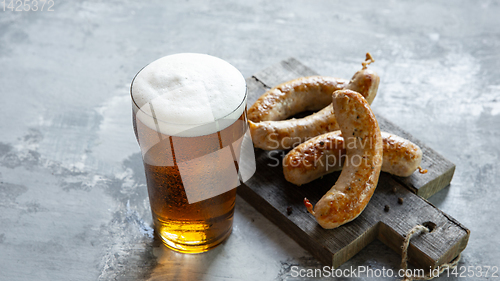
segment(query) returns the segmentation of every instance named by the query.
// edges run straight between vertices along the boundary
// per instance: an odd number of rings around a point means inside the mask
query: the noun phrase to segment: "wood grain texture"
[[[375,193],[365,210],[357,219],[336,229],[326,230],[319,226],[303,205],[303,198],[306,197],[314,204],[327,192],[336,181],[340,173],[339,171],[299,187],[287,182],[284,178],[282,168],[282,159],[287,151],[266,151],[255,149],[257,168],[255,175],[243,185],[238,188],[238,194],[241,196],[319,260],[328,265],[339,266],[357,253],[375,239],[379,239],[400,254],[401,246],[407,232],[417,224],[429,223],[437,225],[432,232],[414,237],[411,241],[409,252],[409,261],[419,267],[427,269],[452,260],[466,247],[470,233],[469,230],[421,197],[427,198],[449,184],[455,168],[454,164],[444,158],[409,134],[382,117],[377,116],[381,129],[408,139],[420,146],[423,151],[422,166],[430,171],[426,174],[415,173],[411,177],[401,178],[382,173]],[[247,79],[249,95],[248,100],[249,105],[268,89],[281,83],[302,76],[318,75],[295,59],[290,58],[266,69]],[[403,198],[403,204],[398,204],[398,198]],[[390,206],[389,212],[383,209],[386,205]],[[287,209],[291,209],[292,213],[288,216]]]

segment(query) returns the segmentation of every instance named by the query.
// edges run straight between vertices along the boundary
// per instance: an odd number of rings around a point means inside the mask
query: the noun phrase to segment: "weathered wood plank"
[[[378,116],[379,123],[382,129],[409,139],[421,146],[424,153],[423,166],[429,170],[428,175],[415,174],[415,179],[411,180],[399,178],[382,173],[377,189],[365,211],[355,220],[336,229],[328,230],[321,228],[303,206],[303,198],[308,197],[314,205],[338,179],[339,171],[305,185],[298,187],[287,182],[284,178],[281,163],[286,151],[266,151],[255,149],[257,168],[255,175],[243,185],[238,188],[238,194],[247,201],[323,263],[337,267],[346,261],[375,239],[379,239],[399,253],[405,234],[415,225],[425,223],[436,225],[431,233],[418,236],[412,239],[409,251],[410,262],[422,268],[427,269],[451,260],[455,257],[466,247],[469,235],[469,230],[416,194],[431,195],[448,184],[453,174],[454,165],[399,128],[383,118]],[[297,77],[317,74],[294,59],[289,59],[262,71],[247,80],[250,104],[270,87]],[[383,211],[386,205],[390,206],[390,211]],[[403,204],[398,204],[398,198],[403,198]],[[287,210],[290,206],[292,213],[287,216]]]

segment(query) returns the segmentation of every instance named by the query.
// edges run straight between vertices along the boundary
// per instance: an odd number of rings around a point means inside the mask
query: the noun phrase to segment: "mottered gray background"
[[[233,234],[224,244],[205,254],[185,255],[170,251],[154,238],[140,150],[133,135],[129,87],[133,77],[144,65],[164,55],[182,52],[207,53],[227,60],[247,76],[289,57],[294,57],[323,75],[348,78],[359,68],[366,52],[370,51],[377,61],[371,66],[381,77],[379,92],[372,106],[375,111],[409,132],[457,165],[452,184],[428,200],[472,230],[470,240],[458,266],[500,266],[498,247],[500,190],[497,185],[500,180],[500,56],[500,3],[496,1],[245,1],[54,1],[50,11],[46,2],[44,10],[15,12],[0,5],[0,280],[300,280],[291,268],[314,269],[323,267],[312,256],[243,200],[237,197]],[[368,266],[373,269],[399,269],[400,257],[380,242],[374,242],[341,267]],[[439,280],[465,280],[460,278],[442,276]]]

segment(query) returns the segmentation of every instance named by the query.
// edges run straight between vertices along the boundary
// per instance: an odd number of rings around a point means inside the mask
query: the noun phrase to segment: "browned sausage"
[[[344,85],[335,78],[321,78],[315,77],[292,80],[272,89],[263,95],[249,110],[249,126],[253,142],[256,147],[266,150],[281,149],[289,149],[309,139],[322,134],[339,129],[331,104],[316,113],[303,118],[277,121],[288,117],[307,109],[313,109],[311,101],[317,102],[320,97],[331,95],[337,86]],[[380,79],[373,70],[366,68],[367,64],[374,60],[368,53],[367,60],[363,65],[363,69],[355,73],[346,88],[360,93],[370,104],[376,96]],[[321,106],[325,106],[326,102],[322,99]],[[287,94],[280,94],[283,90]],[[311,98],[308,93],[312,93]]]
[[[343,169],[335,185],[317,202],[315,208],[305,197],[304,202],[308,210],[322,227],[327,229],[334,228],[353,220],[364,210],[372,196],[377,185],[382,164],[382,157],[383,149],[381,133],[376,119],[367,102],[359,93],[348,90],[338,90],[333,95],[333,106],[343,136],[350,136],[345,138],[346,158]],[[363,145],[367,143],[371,145]]]
[[[303,143],[296,147],[287,154],[283,161],[283,172],[286,180],[297,185],[305,184],[325,175],[342,169],[343,162],[345,159],[345,143],[341,131],[334,131],[316,137]],[[417,145],[405,139],[395,135],[384,132],[381,133],[383,144],[383,158],[382,171],[398,176],[405,177],[409,176],[419,167],[422,157],[422,151]]]

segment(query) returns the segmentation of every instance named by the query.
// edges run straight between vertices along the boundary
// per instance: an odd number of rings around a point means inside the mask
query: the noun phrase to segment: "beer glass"
[[[143,68],[132,81],[131,89],[134,131],[142,153],[152,214],[156,233],[165,245],[174,250],[185,253],[197,253],[207,251],[227,239],[231,233],[235,203],[236,187],[252,176],[255,171],[255,161],[251,139],[247,129],[246,108],[247,93],[245,80],[238,70],[223,60],[207,55],[186,53],[167,56],[157,60]]]

